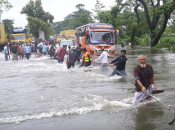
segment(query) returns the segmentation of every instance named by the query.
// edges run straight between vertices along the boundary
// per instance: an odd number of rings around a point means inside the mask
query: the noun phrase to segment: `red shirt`
[[[19,51],[19,49],[20,45],[18,43],[17,47],[17,51]]]
[[[59,59],[64,59],[65,54],[69,55],[68,54],[66,50],[67,49],[62,48],[60,49],[59,49],[58,53]]]

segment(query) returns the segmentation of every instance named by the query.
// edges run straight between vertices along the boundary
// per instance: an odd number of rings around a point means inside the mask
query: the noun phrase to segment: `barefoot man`
[[[142,55],[138,56],[138,58],[139,65],[137,65],[134,69],[134,75],[136,83],[135,91],[136,91],[135,93],[134,102],[133,102],[134,104],[140,101],[147,99],[151,99],[151,98],[148,94],[144,93],[146,92],[150,94],[151,94],[154,89],[158,89],[157,88],[155,85],[154,74],[152,66],[148,64],[146,64],[147,60],[146,56],[145,55]]]

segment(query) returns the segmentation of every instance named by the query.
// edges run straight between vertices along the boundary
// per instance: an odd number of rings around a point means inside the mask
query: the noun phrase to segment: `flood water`
[[[1,87],[0,96],[0,130],[79,130],[175,130],[175,126],[167,124],[174,119],[174,115],[163,106],[153,100],[139,103],[134,106],[132,103],[134,96],[134,86],[126,80],[118,76],[111,77],[109,76],[112,72],[112,68],[108,67],[100,70],[99,64],[94,64],[90,67],[86,68],[77,68],[81,64],[76,64],[75,68],[67,70],[65,64],[59,64],[56,60],[52,59],[48,56],[43,56],[39,58],[35,55],[33,53],[29,61],[25,59],[16,61],[11,60],[6,62],[4,56],[3,52],[0,52],[0,89]],[[128,60],[127,61],[126,69],[128,76],[128,78],[134,81],[133,72],[133,68],[138,64],[137,60],[137,56],[141,54],[147,54],[148,63],[152,65],[155,73],[156,86],[160,89],[164,89],[166,91],[161,94],[155,95],[158,99],[168,105],[172,105],[171,109],[175,110],[175,86],[174,88],[175,80],[175,54],[163,50],[155,49],[151,49],[147,47],[137,47],[133,51],[126,47]],[[117,51],[116,56],[119,56],[121,47],[117,45]],[[112,60],[113,58],[108,59]]]

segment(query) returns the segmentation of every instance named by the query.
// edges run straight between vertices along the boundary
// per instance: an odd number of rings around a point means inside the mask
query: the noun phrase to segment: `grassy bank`
[[[167,50],[174,52],[175,52],[175,37],[171,36],[172,37],[162,37],[159,41],[157,45],[158,46],[153,47],[156,48],[167,48]],[[140,37],[135,37],[135,46],[139,45],[144,46],[150,46],[150,39],[148,35],[146,34],[144,35],[139,38]],[[117,44],[121,44],[122,40],[127,44],[125,45],[128,45],[131,39],[130,37],[123,39],[122,39],[119,37],[117,37]]]
[[[148,35],[146,34],[144,35],[143,35],[139,38],[140,37],[135,37],[135,38],[134,42],[135,46],[140,45],[145,46],[149,46],[150,42],[150,39]],[[122,40],[126,43],[127,46],[130,42],[131,38],[130,37],[123,39],[122,39],[119,37],[117,37],[117,44],[121,44]]]
[[[162,37],[159,41],[159,42],[155,48],[166,48],[170,51],[175,52],[175,37]]]

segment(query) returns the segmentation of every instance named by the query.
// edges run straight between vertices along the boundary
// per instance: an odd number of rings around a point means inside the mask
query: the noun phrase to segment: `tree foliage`
[[[70,29],[74,29],[80,26],[90,23],[94,22],[92,18],[92,13],[89,11],[83,8],[86,6],[82,4],[79,4],[77,5],[76,6],[77,11],[74,12],[65,17],[64,21],[60,22],[55,22],[53,25],[53,29],[54,29],[56,34],[58,34],[60,31]]]
[[[7,1],[9,0],[0,0],[0,22],[1,20],[1,16],[4,11],[7,11],[14,6],[10,5],[12,4]]]
[[[5,32],[8,38],[9,39],[10,39],[11,31],[14,27],[13,28],[14,20],[10,19],[5,19],[1,21],[3,22],[1,23],[3,23],[5,28]]]
[[[175,0],[152,0],[146,1],[142,0],[138,0],[142,5],[144,9],[145,15],[150,32],[151,43],[151,47],[156,46],[162,35],[165,30],[172,13],[175,9]]]
[[[29,30],[32,35],[37,38],[39,37],[39,31],[44,31],[45,35],[46,38],[50,38],[48,37],[51,35],[52,31],[52,26],[51,26],[53,22],[54,17],[48,12],[45,12],[42,6],[42,4],[41,0],[30,0],[28,4],[24,7],[22,9],[21,14],[25,14],[27,15],[28,25]]]
[[[93,10],[95,15],[94,17],[95,21],[97,21],[101,23],[105,23],[112,24],[115,28],[116,29],[120,31],[120,38],[117,39],[127,39],[127,41],[132,43],[133,46],[135,42],[137,46],[140,43],[140,44],[153,46],[157,45],[163,33],[175,33],[175,0],[116,0],[116,4],[112,6],[109,10],[106,10],[104,5],[99,1],[101,0],[96,0],[96,3]],[[74,12],[70,14],[66,17],[64,21],[55,23],[54,30],[55,28],[55,32],[59,33],[59,31],[67,29],[74,29],[79,26],[81,26],[88,23],[93,22],[91,12],[83,8],[86,7],[82,4],[77,4],[76,7],[77,11]]]

